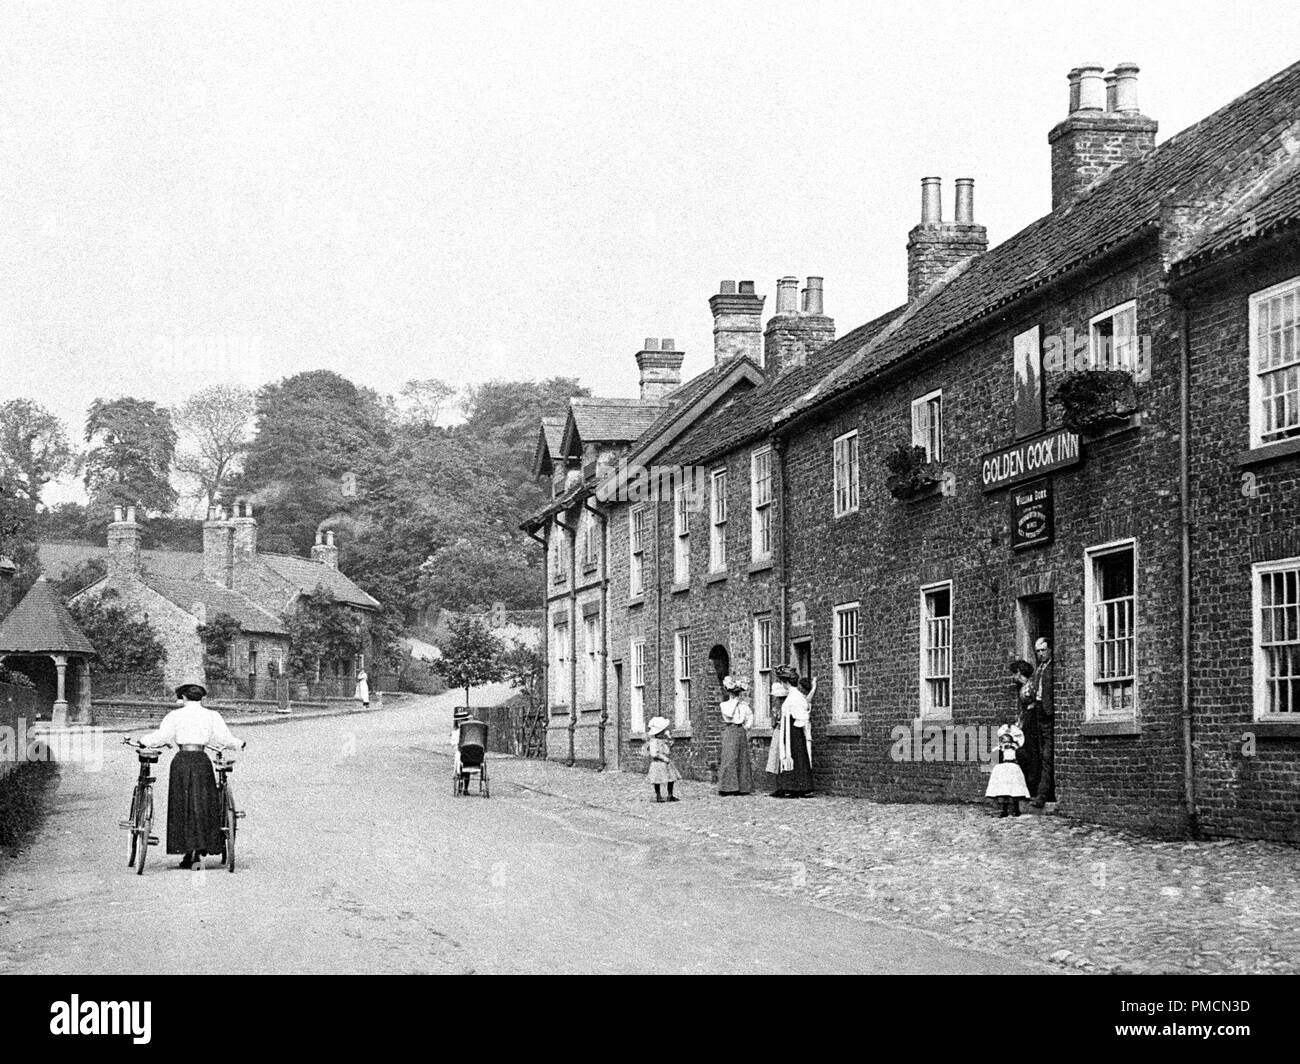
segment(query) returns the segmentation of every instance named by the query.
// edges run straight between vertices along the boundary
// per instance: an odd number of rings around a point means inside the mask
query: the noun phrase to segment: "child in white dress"
[[[1030,798],[1022,770],[1017,762],[1017,750],[1024,744],[1024,733],[1017,725],[1002,724],[997,731],[999,746],[996,756],[996,763],[992,770],[986,790],[986,797],[1001,798],[1000,818],[1020,815],[1019,798]]]

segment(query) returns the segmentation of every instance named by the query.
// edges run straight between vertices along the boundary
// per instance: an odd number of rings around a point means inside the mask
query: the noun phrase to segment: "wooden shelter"
[[[70,703],[75,709],[75,720],[84,723],[89,722],[91,711],[90,658],[97,655],[94,647],[70,615],[52,584],[42,575],[23,598],[0,622],[0,663],[27,675],[35,682],[43,707],[48,705],[49,719],[56,725],[67,724]]]

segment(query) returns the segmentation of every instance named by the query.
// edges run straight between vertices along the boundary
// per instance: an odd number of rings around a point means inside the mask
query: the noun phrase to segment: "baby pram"
[[[469,782],[471,775],[477,775],[480,795],[490,798],[488,767],[486,755],[489,725],[485,722],[470,718],[460,721],[457,731],[457,752],[453,773],[453,796],[468,793]]]

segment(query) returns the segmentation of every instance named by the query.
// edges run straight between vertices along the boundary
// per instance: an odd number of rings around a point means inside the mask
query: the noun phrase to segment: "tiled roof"
[[[0,653],[73,653],[91,655],[97,654],[94,647],[78,626],[62,603],[53,585],[42,575],[33,585],[24,597],[0,622]]]
[[[942,286],[876,344],[856,342],[856,348],[847,352],[852,360],[797,405],[801,409],[845,391],[910,354],[923,349],[1074,268],[1100,256],[1145,229],[1155,230],[1165,204],[1195,197],[1202,190],[1220,188],[1229,180],[1233,160],[1247,161],[1300,114],[1300,63],[1296,63],[1205,119],[1161,144],[1146,156],[1120,168],[1074,202],[1051,213],[976,259],[962,272]],[[837,359],[855,344],[850,333],[826,353]]]
[[[104,561],[107,557],[107,548],[101,544],[47,541],[38,544],[39,561],[43,570],[51,579],[58,580],[80,564],[93,559]],[[180,578],[192,578],[202,574],[202,557],[200,553],[169,550],[143,550],[141,554],[142,566],[153,572]]]
[[[312,560],[288,555],[259,552],[258,558],[304,593],[309,594],[320,588],[330,591],[335,600],[370,609],[380,609],[380,603],[360,588],[342,573]]]
[[[541,422],[544,441],[552,456],[559,454],[561,446],[566,419],[565,417],[544,417]]]
[[[207,619],[211,620],[217,613],[224,613],[236,620],[245,632],[284,635],[287,631],[281,620],[257,605],[245,595],[209,581],[174,578],[147,571],[141,574],[145,584],[187,612],[191,612],[196,603],[203,602]]]
[[[561,448],[566,450],[570,445],[570,426],[576,429],[579,439],[586,443],[613,442],[627,442],[637,439],[657,418],[666,408],[666,404],[647,404],[637,399],[619,398],[584,398],[571,399],[569,421],[565,426]]]
[[[1300,165],[1282,176],[1281,180],[1266,188],[1259,196],[1248,199],[1237,205],[1228,220],[1219,225],[1202,240],[1188,249],[1178,264],[1182,270],[1195,265],[1215,254],[1228,251],[1255,238],[1267,236],[1284,227],[1296,225],[1300,220]]]

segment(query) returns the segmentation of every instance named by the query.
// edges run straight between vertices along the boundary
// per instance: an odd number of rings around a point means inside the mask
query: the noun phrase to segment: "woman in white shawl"
[[[368,676],[364,668],[361,668],[357,674],[356,685],[354,696],[354,700],[361,703],[363,707],[369,707],[370,698]]]
[[[745,680],[728,675],[721,681],[728,698],[719,705],[723,723],[719,762],[718,795],[748,794],[753,790],[752,766],[748,741],[748,730],[753,724],[753,710],[745,698],[749,687]]]
[[[772,737],[766,771],[777,776],[777,789],[773,792],[772,797],[805,797],[811,795],[813,788],[811,765],[812,746],[810,720],[810,696],[815,693],[816,684],[814,680],[807,696],[798,688],[798,672],[787,664],[774,669],[775,681],[770,692],[774,698],[783,698],[780,722]]]

